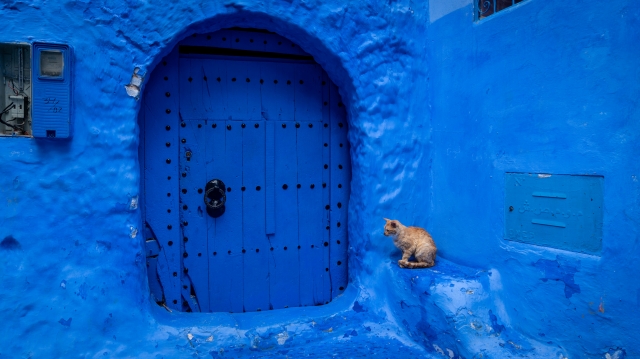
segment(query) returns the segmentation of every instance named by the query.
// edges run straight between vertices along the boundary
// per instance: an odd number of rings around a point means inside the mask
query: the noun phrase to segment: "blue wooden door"
[[[233,312],[258,311],[299,306],[326,304],[346,288],[347,208],[350,180],[349,153],[345,113],[336,88],[317,64],[309,60],[278,59],[249,56],[221,56],[195,52],[191,47],[189,53],[174,51],[152,75],[144,100],[144,152],[144,214],[147,225],[148,262],[150,286],[156,300],[178,310],[212,312],[222,311]],[[224,213],[216,217],[209,214],[205,204],[206,184],[215,179],[222,181],[227,192]],[[256,34],[228,31],[208,36],[248,39]],[[171,252],[167,260],[162,257],[161,251]]]

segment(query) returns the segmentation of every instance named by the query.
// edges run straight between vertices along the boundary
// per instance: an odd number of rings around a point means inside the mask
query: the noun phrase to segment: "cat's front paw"
[[[406,267],[406,261],[402,260],[398,260],[398,263],[399,267],[404,268]]]

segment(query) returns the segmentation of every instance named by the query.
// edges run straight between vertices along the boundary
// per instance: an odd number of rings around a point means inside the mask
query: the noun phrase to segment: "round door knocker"
[[[208,215],[214,218],[220,217],[225,212],[226,194],[226,186],[220,179],[215,179],[208,182],[205,187],[204,201]]]

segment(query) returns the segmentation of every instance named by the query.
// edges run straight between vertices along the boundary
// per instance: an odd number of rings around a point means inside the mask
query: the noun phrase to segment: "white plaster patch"
[[[445,16],[457,10],[472,4],[472,0],[429,0],[429,12],[430,22],[432,23]]]
[[[447,348],[448,349],[446,349],[449,355],[449,358],[454,358],[455,355],[453,351],[452,350]]]
[[[126,91],[128,95],[137,99],[139,98],[140,88],[143,79],[142,78],[138,73],[140,69],[137,66],[134,70],[129,84],[125,86]]]
[[[620,350],[618,350],[614,352],[613,355],[612,355],[608,353],[605,354],[605,358],[608,359],[618,359],[622,358],[622,356],[623,352]]]
[[[444,356],[445,354],[443,350],[436,344],[433,344],[434,349],[440,354]]]
[[[549,178],[553,175],[549,174],[538,174],[538,178]]]
[[[129,209],[132,210],[136,210],[138,207],[138,197],[137,195],[132,197],[131,196]]]
[[[475,330],[480,330],[484,327],[483,326],[479,321],[471,321],[470,324],[471,328],[473,328]]]
[[[136,238],[138,232],[137,228],[136,228],[132,226],[130,226],[130,237],[132,238]]]
[[[284,332],[277,335],[277,341],[279,345],[284,345],[286,341],[289,337],[288,333],[289,332],[285,331]]]

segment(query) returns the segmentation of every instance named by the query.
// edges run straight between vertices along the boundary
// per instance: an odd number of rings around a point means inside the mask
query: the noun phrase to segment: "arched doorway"
[[[228,29],[209,34],[198,34],[181,41],[150,75],[143,95],[139,121],[141,128],[141,163],[143,167],[143,217],[145,221],[149,283],[155,301],[177,311],[238,312],[327,304],[347,286],[347,207],[351,176],[346,114],[336,87],[313,58],[287,39],[268,31],[249,29]]]

